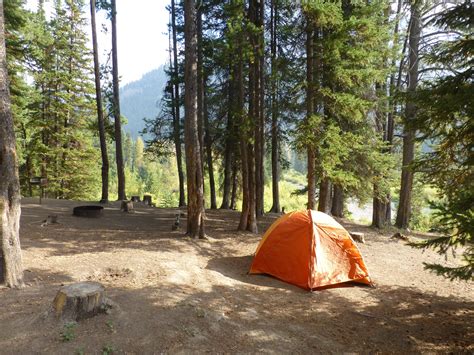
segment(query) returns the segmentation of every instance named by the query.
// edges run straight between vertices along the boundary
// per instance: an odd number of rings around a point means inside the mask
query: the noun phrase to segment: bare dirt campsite
[[[22,199],[21,236],[27,286],[22,290],[0,289],[0,354],[53,353],[82,354],[113,353],[257,353],[340,353],[344,352],[381,353],[451,352],[471,354],[474,350],[474,291],[471,283],[451,281],[423,271],[422,261],[444,263],[444,258],[432,252],[413,249],[370,228],[343,222],[347,229],[365,233],[365,244],[358,244],[377,287],[351,286],[309,292],[267,276],[247,274],[253,254],[262,234],[254,235],[236,231],[239,215],[237,211],[206,211],[208,240],[196,240],[184,237],[184,230],[171,231],[178,210],[136,206],[133,213],[121,213],[119,203],[109,203],[100,219],[72,217],[72,208],[82,203],[62,200],[44,200],[40,206],[37,199]],[[87,280],[101,282],[106,288],[107,296],[114,302],[110,312],[72,324],[63,324],[55,320],[50,311],[52,302],[61,285]],[[261,219],[259,229],[262,233],[279,215],[271,214]],[[58,224],[41,225],[43,220],[51,214],[58,215]]]

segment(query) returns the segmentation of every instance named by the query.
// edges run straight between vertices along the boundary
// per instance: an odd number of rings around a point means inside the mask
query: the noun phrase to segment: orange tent
[[[272,224],[258,245],[250,270],[250,274],[268,274],[287,282],[306,289],[313,289],[351,281],[372,285],[366,266],[360,252],[348,233],[338,222],[328,215],[314,210],[292,212],[284,215]]]

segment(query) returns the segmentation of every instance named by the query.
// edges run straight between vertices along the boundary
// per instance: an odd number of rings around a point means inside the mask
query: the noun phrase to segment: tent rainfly
[[[350,282],[355,282],[372,285],[365,263],[357,247],[347,231],[335,220],[330,216],[324,213],[312,210],[290,212],[284,215],[274,222],[267,231],[258,246],[250,270],[249,274],[268,274],[287,282],[309,290]]]

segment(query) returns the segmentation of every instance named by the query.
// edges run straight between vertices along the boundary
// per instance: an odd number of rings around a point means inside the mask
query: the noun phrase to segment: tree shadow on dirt
[[[1,319],[3,324],[8,324],[9,331],[0,335],[0,348],[17,353],[33,352],[72,353],[82,348],[87,353],[96,353],[108,343],[118,352],[146,353],[161,352],[245,352],[338,353],[350,351],[359,352],[407,353],[420,352],[468,352],[473,350],[474,302],[465,299],[444,297],[431,293],[422,293],[418,288],[400,287],[382,287],[375,290],[358,288],[325,290],[311,293],[292,286],[274,287],[271,282],[216,285],[203,289],[190,285],[158,281],[153,285],[141,288],[123,287],[116,283],[105,283],[108,296],[117,304],[110,315],[102,315],[80,322],[76,328],[74,340],[65,344],[59,340],[60,324],[30,320],[50,304],[61,283],[70,281],[66,275],[33,269],[32,274],[44,280],[42,284],[18,291],[10,290],[0,292]],[[360,300],[349,298],[350,293],[356,293]],[[249,260],[246,256],[240,260],[245,266]]]
[[[172,230],[176,214],[181,212],[177,209],[165,209],[143,208],[133,213],[127,214],[115,209],[106,210],[104,216],[100,218],[83,218],[71,216],[70,208],[60,207],[50,208],[44,205],[33,210],[26,208],[22,217],[20,233],[23,249],[27,250],[31,248],[51,249],[50,255],[57,256],[96,252],[116,251],[122,249],[137,249],[149,251],[172,251],[190,247],[199,249],[206,255],[215,255],[216,248],[223,252],[234,252],[233,248],[228,248],[226,241],[230,238],[241,238],[243,243],[255,244],[259,236],[251,235],[247,239],[245,234],[237,232],[235,222],[236,211],[207,211],[207,225],[206,230],[210,237],[210,241],[196,241],[185,237],[185,218],[181,220],[181,228],[176,231]],[[58,216],[59,224],[51,224],[41,227],[42,218],[46,219],[47,215],[52,213]],[[261,222],[262,228],[271,222],[272,218],[266,218]],[[218,248],[213,247],[209,244],[215,244]]]

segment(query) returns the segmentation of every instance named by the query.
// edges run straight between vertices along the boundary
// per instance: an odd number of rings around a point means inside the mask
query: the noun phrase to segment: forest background
[[[373,202],[372,226],[383,227],[394,223],[401,228],[446,231],[459,236],[465,242],[472,238],[472,130],[472,109],[469,104],[472,94],[472,6],[469,2],[437,3],[419,0],[393,3],[381,0],[368,3],[345,1],[338,2],[310,1],[299,4],[286,1],[224,1],[201,1],[198,10],[198,121],[203,163],[206,208],[240,208],[246,201],[247,185],[256,195],[256,217],[267,211],[279,212],[315,206],[338,217],[350,217],[347,206],[354,202],[362,205]],[[88,37],[87,4],[80,0],[53,1],[51,13],[46,13],[42,0],[35,11],[28,10],[22,0],[5,1],[6,37],[13,112],[16,128],[22,195],[34,196],[40,192],[29,182],[34,175],[48,177],[46,195],[52,198],[91,200],[101,200],[101,159],[94,91],[93,61]],[[157,94],[154,106],[159,108],[155,117],[144,117],[143,137],[122,132],[126,196],[152,194],[158,206],[171,207],[185,205],[183,157],[184,23],[182,3],[170,1],[169,60],[164,67],[166,78],[162,94]],[[113,67],[110,54],[100,67],[109,171],[109,200],[120,197],[116,164],[117,121],[112,116],[118,112],[113,90]],[[98,1],[96,10],[112,14],[109,1]],[[131,106],[139,101],[131,95]]]

